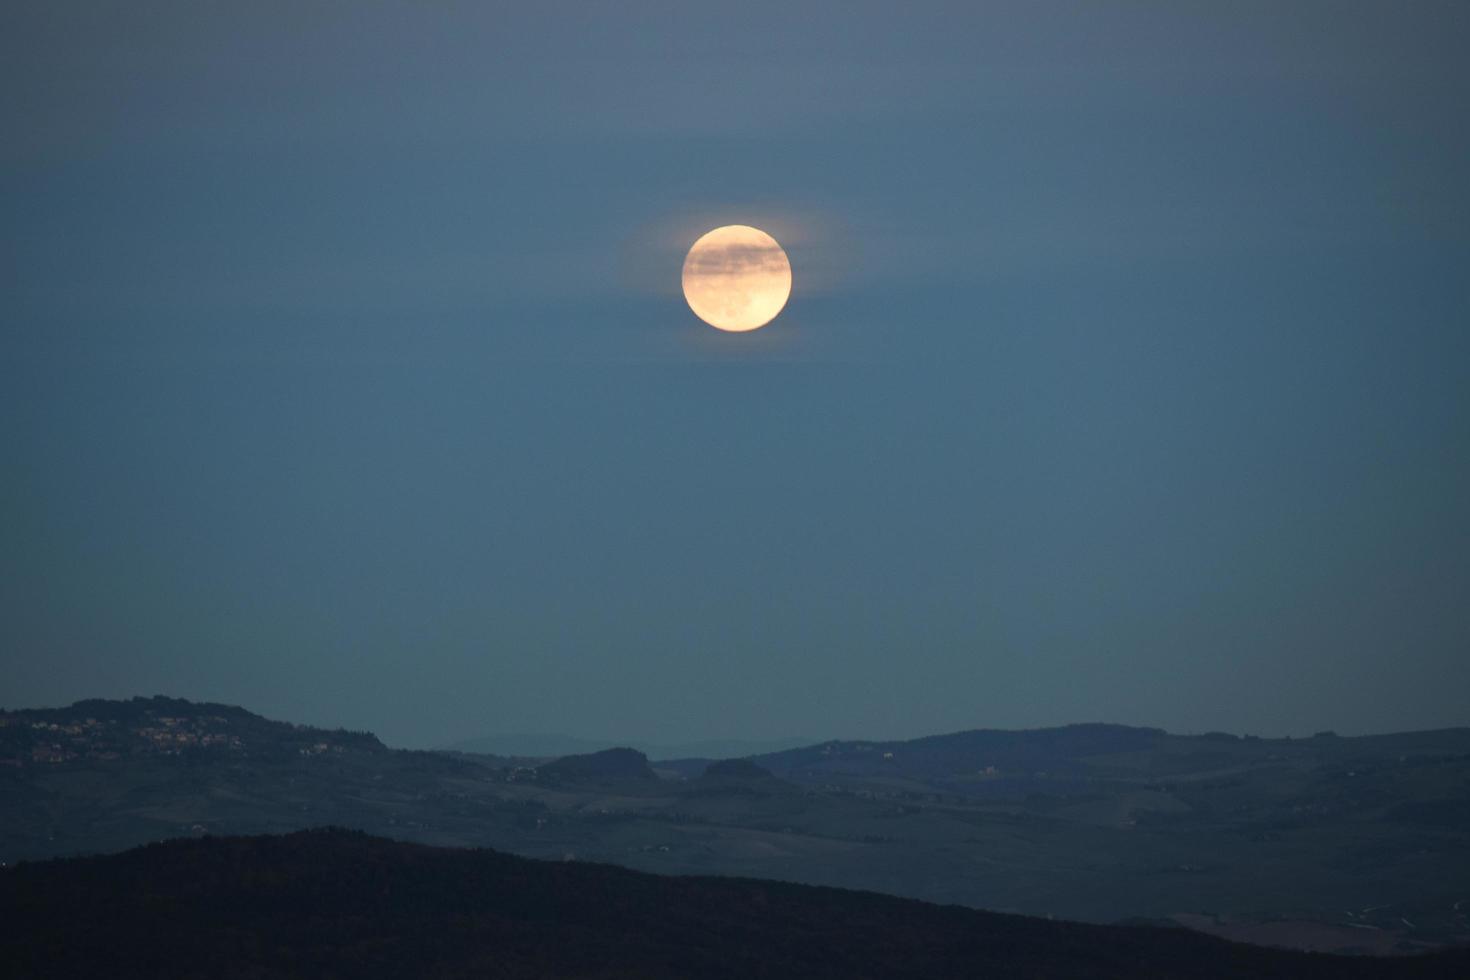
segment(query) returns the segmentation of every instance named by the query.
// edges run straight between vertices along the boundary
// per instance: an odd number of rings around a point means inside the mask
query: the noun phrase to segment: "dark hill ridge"
[[[539,778],[553,781],[574,782],[619,781],[656,781],[658,777],[643,753],[629,748],[614,748],[588,754],[566,756],[542,765],[537,768]]]
[[[748,797],[753,804],[754,798],[790,797],[799,799],[804,793],[800,787],[776,777],[769,771],[745,759],[727,759],[711,763],[700,777],[686,781],[685,795],[693,798]],[[780,811],[767,810],[770,815]]]
[[[1161,729],[1102,724],[1079,724],[1055,728],[1023,730],[998,730],[978,729],[901,741],[831,741],[812,746],[756,757],[754,761],[781,774],[813,776],[825,773],[877,773],[900,770],[908,774],[930,776],[982,771],[990,767],[1000,772],[1043,772],[1060,777],[1075,774],[1082,759],[1105,754],[1146,752],[1157,747],[1171,736]]]
[[[1214,732],[1202,735],[1174,735],[1160,729],[1091,723],[1029,730],[972,730],[898,741],[837,740],[748,758],[783,779],[822,784],[879,779],[916,779],[950,792],[989,797],[1026,795],[1042,780],[1047,791],[1079,790],[1089,779],[1106,776],[1161,780],[1180,775],[1264,765],[1295,768],[1335,765],[1352,772],[1364,764],[1470,758],[1470,728],[1349,737],[1324,732],[1307,739],[1269,739]],[[690,779],[702,773],[711,760],[687,759],[660,764]]]
[[[14,939],[0,947],[1,973],[18,979],[66,976],[377,977],[911,977],[1221,978],[1457,978],[1470,975],[1470,951],[1387,959],[1306,954],[1233,944],[1182,930],[1066,923],[941,906],[869,893],[733,878],[663,877],[598,864],[539,862],[485,850],[450,850],[393,842],[353,832],[326,830],[274,836],[173,841],[111,856],[48,861],[0,870],[0,914]]]

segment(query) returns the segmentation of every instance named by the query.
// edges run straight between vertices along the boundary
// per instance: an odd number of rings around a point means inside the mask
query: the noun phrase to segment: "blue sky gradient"
[[[0,244],[7,280],[0,294],[0,643],[7,707],[157,692],[240,703],[273,716],[374,730],[396,744],[429,745],[501,730],[637,739],[884,737],[1094,720],[1268,734],[1377,731],[1466,724],[1470,665],[1470,73],[1470,9],[1459,3],[573,4],[19,4],[0,12]],[[723,335],[698,323],[678,294],[683,252],[703,230],[737,221],[770,230],[792,256],[794,295],[777,321],[752,335]]]

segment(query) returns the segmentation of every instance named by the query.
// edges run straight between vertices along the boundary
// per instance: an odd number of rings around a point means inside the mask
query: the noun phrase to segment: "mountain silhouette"
[[[1457,978],[1470,975],[1470,951],[1397,958],[1336,957],[1238,945],[1183,930],[1057,922],[937,905],[863,892],[743,879],[653,875],[592,863],[535,861],[486,850],[441,849],[379,839],[357,832],[323,830],[273,836],[172,841],[105,857],[64,859],[0,869],[0,915],[13,939],[0,947],[0,972],[17,980],[66,976],[268,978],[534,977],[661,978],[1065,977],[1074,980],[1312,978]]]
[[[564,757],[538,767],[538,775],[545,780],[573,782],[639,780],[654,781],[659,779],[642,752],[628,748],[613,748],[584,755],[573,755]]]

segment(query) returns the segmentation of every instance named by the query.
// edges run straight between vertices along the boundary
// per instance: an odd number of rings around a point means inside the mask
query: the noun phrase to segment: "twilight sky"
[[[1093,720],[1266,734],[1349,733],[1470,724],[1470,44],[1470,6],[1462,2],[574,3],[19,3],[0,6],[0,698],[7,708],[156,692],[237,703],[277,718],[374,730],[395,745],[430,745],[495,731],[633,739],[888,737]],[[723,334],[696,321],[678,293],[683,253],[700,233],[726,222],[764,227],[790,252],[795,286],[785,313],[755,334]]]

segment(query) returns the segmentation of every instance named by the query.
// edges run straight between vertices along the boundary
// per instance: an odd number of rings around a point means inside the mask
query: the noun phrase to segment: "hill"
[[[576,754],[588,754],[614,747],[632,747],[653,760],[688,758],[726,758],[768,753],[812,744],[812,739],[790,738],[772,740],[712,739],[681,743],[665,743],[620,739],[593,739],[557,734],[503,733],[456,741],[442,747],[446,751],[494,755],[513,758],[555,758]]]
[[[158,696],[121,701],[96,699],[79,701],[68,707],[0,711],[0,763],[15,768],[62,763],[106,763],[129,757],[187,756],[199,760],[228,758],[274,760],[296,756],[351,753],[383,754],[389,751],[373,734],[323,729],[269,720],[236,706]]]
[[[113,851],[167,838],[283,832],[331,824],[428,844],[496,848],[532,857],[593,859],[659,873],[739,875],[872,890],[935,902],[1099,922],[1143,917],[1250,941],[1326,950],[1402,953],[1470,940],[1470,729],[1348,738],[1264,739],[1091,725],[1023,732],[977,730],[903,742],[836,741],[738,762],[691,760],[655,769],[633,750],[546,763],[463,754],[389,750],[371,736],[271,722],[240,708],[153,698],[0,714],[0,862]]]
[[[0,949],[5,975],[18,978],[67,976],[386,977],[940,977],[1213,978],[1456,978],[1470,973],[1470,951],[1391,959],[1332,957],[1231,944],[1184,930],[1063,923],[928,904],[862,892],[739,879],[656,876],[585,862],[537,862],[489,851],[438,850],[334,829],[283,836],[176,841],[106,857],[51,861],[0,870],[0,915],[17,938]]]
[[[588,754],[567,756],[537,767],[539,775],[543,780],[574,783],[585,782],[657,781],[658,777],[643,753],[627,748],[612,748]]]
[[[776,778],[770,771],[746,759],[729,759],[712,762],[705,770],[701,778],[708,779],[729,779],[749,781],[767,781]]]

